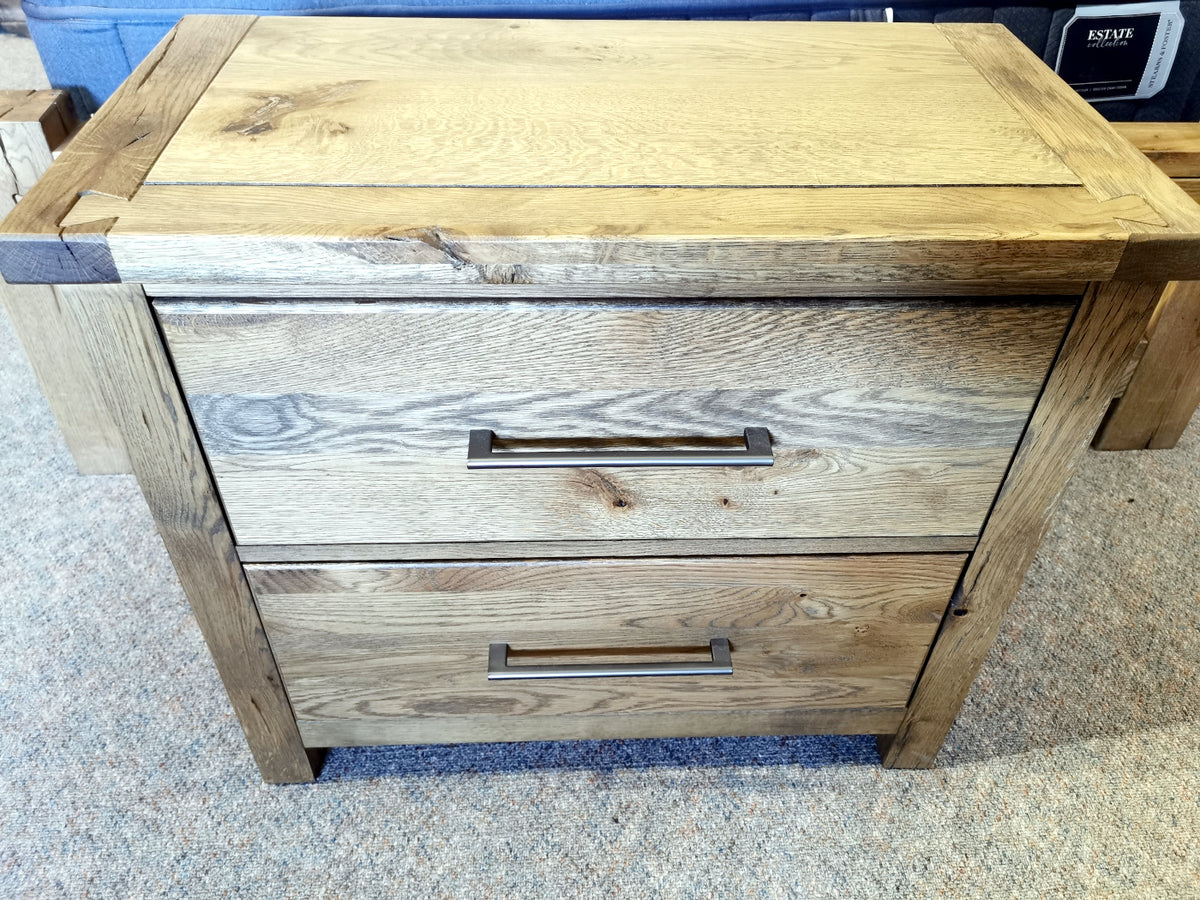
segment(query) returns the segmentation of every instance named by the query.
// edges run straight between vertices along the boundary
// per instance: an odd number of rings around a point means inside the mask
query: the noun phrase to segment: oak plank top
[[[0,273],[11,283],[86,283],[120,281],[104,238],[111,223],[106,217],[74,226],[63,226],[63,220],[84,193],[126,200],[139,189],[151,165],[255,18],[251,16],[185,16],[74,137],[58,159],[0,226]]]
[[[258,284],[274,292],[288,284],[398,296],[477,295],[640,296],[652,288],[680,294],[740,296],[878,290],[881,285],[980,293],[1124,278],[1200,278],[1200,209],[1002,27],[859,23],[365,19],[187,16],[156,52],[159,56],[104,108],[77,153],[30,193],[29,211],[0,225],[0,270],[11,281],[117,280],[178,286],[198,295]],[[139,156],[115,187],[103,159],[131,153]],[[150,141],[134,126],[161,107]]]
[[[254,24],[155,165],[146,183],[526,187],[711,187],[992,184],[1079,184],[1079,179],[936,29],[915,25],[847,23],[608,21],[397,19],[376,21],[264,18]]]

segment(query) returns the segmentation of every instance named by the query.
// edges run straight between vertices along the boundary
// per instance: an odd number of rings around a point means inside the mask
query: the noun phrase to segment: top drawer
[[[241,544],[300,544],[550,540],[940,536],[977,534],[1074,308],[1072,300],[844,301],[549,304],[157,301],[161,323],[235,533]],[[468,432],[488,428],[514,449],[689,446],[740,435],[745,427],[768,428],[776,462],[770,467],[562,468],[467,470]]]

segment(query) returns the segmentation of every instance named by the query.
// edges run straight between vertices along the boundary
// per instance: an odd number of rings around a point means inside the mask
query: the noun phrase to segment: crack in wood
[[[457,270],[474,263],[456,246],[455,242],[448,238],[444,230],[436,226],[425,228],[416,228],[400,232],[383,235],[386,240],[399,242],[416,241],[424,244],[443,254],[451,265]]]

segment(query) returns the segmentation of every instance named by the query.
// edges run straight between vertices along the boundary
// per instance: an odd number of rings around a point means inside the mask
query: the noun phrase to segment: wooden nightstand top
[[[253,24],[146,178],[147,184],[634,188],[1003,185],[1079,185],[1077,176],[937,29],[928,26],[861,23],[610,21],[262,18]]]
[[[940,292],[1068,291],[1090,280],[1200,277],[1200,209],[1001,26],[844,23],[187,17],[81,134],[0,231],[0,267],[10,281],[136,281],[203,293],[287,290],[353,285],[365,295],[766,295]]]

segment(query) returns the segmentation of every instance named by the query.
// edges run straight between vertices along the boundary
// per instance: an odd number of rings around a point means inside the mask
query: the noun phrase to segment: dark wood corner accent
[[[1182,276],[1182,280],[1200,280],[1200,235],[1163,233],[1156,234],[1134,233],[1129,236],[1125,251],[1112,280],[1130,282],[1153,281],[1164,282]],[[1181,195],[1195,206],[1195,202],[1180,190]]]
[[[120,280],[105,238],[110,221],[64,231],[59,225],[83,192],[96,192],[126,199],[132,197],[174,132],[257,17],[251,16],[187,16],[166,36],[102,108],[78,131],[55,164],[0,225],[0,242],[4,247],[0,272],[9,283],[81,283],[114,282]]]
[[[79,127],[70,96],[65,90],[41,90],[0,91],[0,128],[17,125],[35,127],[43,136],[48,146],[53,149],[57,148]]]

